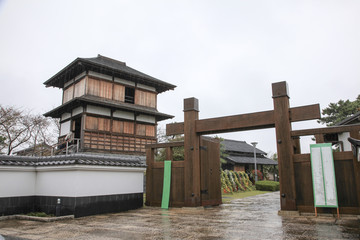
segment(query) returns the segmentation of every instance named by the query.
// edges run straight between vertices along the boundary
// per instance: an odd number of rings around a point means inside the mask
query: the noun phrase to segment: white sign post
[[[317,216],[317,207],[337,208],[337,215],[339,219],[339,212],[337,194],[335,174],[333,157],[331,143],[325,143],[323,144],[314,144],[310,145],[311,155],[311,164],[312,174],[313,188],[314,198],[315,216]]]

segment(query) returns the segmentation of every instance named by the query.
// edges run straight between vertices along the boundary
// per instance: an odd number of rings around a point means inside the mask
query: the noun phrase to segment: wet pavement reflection
[[[229,204],[224,204],[218,207],[206,208],[173,208],[165,210],[159,208],[147,207],[122,213],[101,215],[49,223],[18,220],[12,220],[0,221],[0,234],[9,239],[360,239],[360,219],[356,216],[344,216],[339,220],[330,216],[298,216],[286,217],[278,215],[279,205],[279,192],[276,192],[235,200]]]

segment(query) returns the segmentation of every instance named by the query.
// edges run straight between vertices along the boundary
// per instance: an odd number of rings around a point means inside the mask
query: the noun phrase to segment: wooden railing
[[[51,156],[56,155],[65,150],[65,154],[68,155],[69,151],[69,147],[72,146],[76,145],[76,153],[79,152],[80,143],[80,139],[78,138],[71,138],[73,139],[66,140],[62,142],[55,144],[51,146]],[[74,144],[71,143],[74,142]]]

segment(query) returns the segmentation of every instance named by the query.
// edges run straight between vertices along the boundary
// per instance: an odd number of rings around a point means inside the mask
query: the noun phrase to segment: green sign
[[[163,190],[161,208],[164,209],[168,209],[169,205],[170,194],[171,176],[171,161],[164,161],[164,171],[163,186]]]
[[[315,207],[329,207],[338,208],[338,204],[336,184],[334,165],[333,155],[332,150],[332,143],[325,143],[323,144],[314,144],[310,145],[311,157],[312,180],[313,182],[314,204]]]

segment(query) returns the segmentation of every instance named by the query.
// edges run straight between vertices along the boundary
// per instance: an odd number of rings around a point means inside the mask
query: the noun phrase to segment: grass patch
[[[263,194],[271,192],[269,191],[263,191],[256,190],[252,191],[240,192],[230,193],[226,193],[222,194],[222,199],[223,203],[229,203],[234,200],[236,199],[240,199],[248,197]]]

